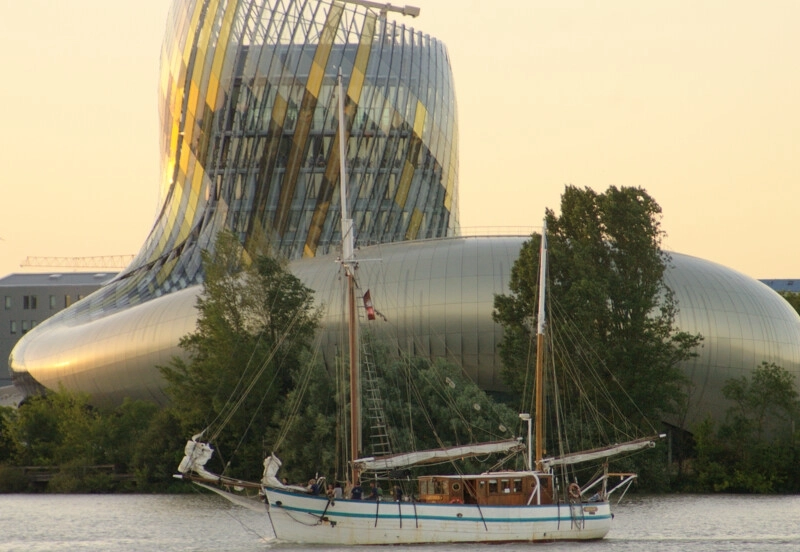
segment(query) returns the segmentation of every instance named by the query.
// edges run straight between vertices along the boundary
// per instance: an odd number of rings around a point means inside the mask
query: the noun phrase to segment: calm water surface
[[[326,548],[282,545],[271,541],[272,535],[266,516],[231,505],[221,497],[202,495],[170,496],[108,495],[0,495],[0,552],[20,551],[31,552],[62,550],[81,552],[131,551],[142,552],[235,551],[311,550],[318,551]],[[587,543],[560,543],[536,545],[536,549],[549,552],[572,551],[603,552],[652,551],[800,551],[800,496],[768,497],[738,496],[697,496],[629,497],[615,508],[615,521],[609,536],[602,541]],[[447,551],[469,552],[531,549],[530,545],[413,546],[414,552]],[[401,547],[364,547],[359,550],[397,550]]]

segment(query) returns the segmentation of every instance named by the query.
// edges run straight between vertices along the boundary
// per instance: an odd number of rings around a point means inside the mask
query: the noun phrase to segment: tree
[[[695,430],[697,454],[695,485],[697,491],[768,493],[781,491],[797,492],[800,488],[796,467],[800,452],[800,446],[796,441],[795,429],[800,409],[793,375],[773,363],[762,362],[753,372],[749,378],[744,376],[727,380],[723,387],[723,393],[733,404],[728,411],[725,422],[717,427],[709,418]]]
[[[796,312],[800,313],[800,293],[796,292],[791,292],[781,291],[783,292],[778,292],[794,309]]]
[[[663,276],[670,259],[661,249],[660,206],[641,188],[609,188],[604,194],[567,185],[561,199],[561,215],[557,217],[551,209],[546,212],[549,253],[549,300],[548,327],[553,333],[571,328],[582,337],[578,349],[592,352],[591,370],[605,375],[607,382],[615,381],[624,392],[609,389],[626,418],[641,422],[643,418],[656,421],[678,413],[684,399],[686,382],[677,364],[692,356],[702,337],[679,331],[674,325],[677,307],[672,291],[665,285]],[[505,379],[515,393],[530,398],[532,384],[527,378],[529,359],[535,358],[536,299],[538,292],[539,248],[542,236],[535,234],[524,244],[512,271],[508,295],[496,295],[494,318],[505,329],[500,351]],[[563,393],[581,393],[572,384]],[[622,400],[626,394],[633,400]]]
[[[181,339],[180,346],[188,353],[189,361],[176,358],[161,370],[167,382],[166,390],[171,398],[173,410],[187,436],[207,429],[205,436],[217,450],[216,462],[221,462],[227,474],[250,479],[260,477],[262,459],[267,447],[265,440],[271,417],[269,413],[280,405],[292,385],[291,374],[301,366],[301,357],[308,349],[318,324],[319,315],[313,304],[313,292],[290,273],[284,263],[267,253],[258,255],[253,262],[247,262],[246,254],[235,236],[227,231],[218,235],[213,254],[203,252],[204,282],[203,292],[197,302],[198,317],[196,330]]]
[[[727,380],[723,387],[724,396],[735,404],[728,410],[727,421],[734,428],[733,433],[743,438],[761,440],[766,430],[775,433],[780,431],[782,421],[784,430],[791,427],[799,412],[798,394],[794,386],[794,376],[776,364],[764,362],[754,370],[750,379],[744,376]]]

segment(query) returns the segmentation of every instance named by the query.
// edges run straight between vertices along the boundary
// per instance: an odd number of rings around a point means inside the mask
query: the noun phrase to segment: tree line
[[[204,253],[205,288],[199,299],[197,329],[180,340],[186,356],[161,367],[170,401],[166,407],[130,399],[114,409],[91,406],[90,396],[61,390],[28,400],[17,409],[0,409],[0,492],[20,492],[42,488],[29,474],[46,471],[48,492],[158,492],[187,490],[189,486],[172,478],[188,437],[199,433],[217,449],[210,471],[250,480],[260,480],[263,457],[276,451],[283,460],[289,481],[303,482],[320,471],[335,479],[344,469],[337,460],[345,439],[341,415],[342,391],[316,354],[313,344],[321,313],[309,290],[268,250],[247,253],[233,234],[221,233],[212,253]],[[596,374],[601,383],[620,384],[609,397],[603,416],[642,426],[679,418],[687,403],[688,382],[678,365],[694,355],[703,338],[675,328],[676,301],[662,278],[670,258],[661,249],[660,207],[642,188],[610,188],[604,193],[567,186],[561,200],[560,215],[547,211],[551,293],[555,307],[551,324],[554,335],[569,328],[584,337],[576,348],[597,351],[587,366],[557,385],[563,402],[585,391],[577,384]],[[509,294],[496,296],[494,318],[505,330],[500,350],[508,393],[493,397],[480,390],[453,364],[396,356],[387,347],[375,349],[376,363],[386,368],[376,383],[387,420],[392,426],[433,427],[435,431],[399,431],[391,437],[400,448],[429,448],[481,439],[507,438],[519,430],[516,412],[530,411],[531,383],[526,377],[528,359],[534,356],[539,247],[542,236],[534,233],[523,247],[510,275]],[[793,376],[777,365],[755,366],[751,376],[729,379],[722,390],[732,407],[721,421],[707,420],[672,441],[626,461],[625,468],[640,472],[639,488],[651,491],[738,492],[800,492],[800,478],[794,469],[800,456],[800,441],[797,437],[798,397]],[[569,420],[575,442],[585,437],[588,429],[579,419]],[[560,323],[557,313],[570,313],[569,325]],[[610,403],[626,405],[612,411]]]

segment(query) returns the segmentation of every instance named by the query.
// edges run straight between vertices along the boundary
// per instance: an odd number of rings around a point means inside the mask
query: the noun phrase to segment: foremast
[[[545,338],[544,334],[545,328],[545,309],[547,265],[547,221],[546,216],[543,220],[543,227],[541,235],[539,276],[539,289],[537,323],[537,349],[534,385],[535,391],[535,469],[541,472],[544,468],[543,460],[544,452],[543,444],[544,440],[544,404],[543,383]]]

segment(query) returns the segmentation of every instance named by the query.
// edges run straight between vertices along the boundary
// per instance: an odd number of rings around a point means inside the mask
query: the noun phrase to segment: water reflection
[[[0,495],[0,552],[68,550],[81,552],[120,551],[153,552],[302,550],[308,549],[273,542],[267,515],[235,507],[217,496],[191,495]],[[765,497],[751,496],[654,496],[640,497],[628,495],[623,503],[616,507],[614,526],[606,540],[590,543],[557,543],[545,545],[547,552],[586,550],[593,552],[664,551],[767,551],[800,550],[800,496]],[[414,548],[415,552],[468,551],[498,551],[497,546],[453,545]],[[503,550],[530,550],[529,545],[502,546]],[[358,550],[387,552],[386,547],[366,547]]]

